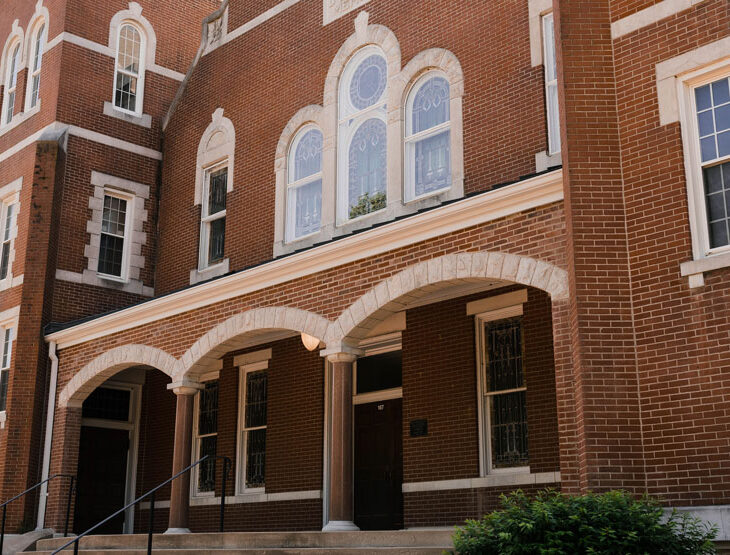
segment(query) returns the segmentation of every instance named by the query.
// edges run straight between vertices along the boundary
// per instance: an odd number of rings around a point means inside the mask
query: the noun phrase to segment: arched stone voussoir
[[[372,327],[427,293],[436,289],[477,280],[502,282],[506,285],[517,283],[546,291],[554,301],[568,298],[568,279],[567,272],[551,263],[526,256],[497,252],[467,252],[444,255],[410,266],[379,283],[344,310],[330,328],[328,336],[329,341],[340,341],[357,340],[365,337]]]
[[[191,346],[177,362],[172,379],[176,382],[198,378],[215,367],[222,356],[229,352],[246,346],[251,335],[270,330],[287,330],[307,334],[324,340],[331,321],[320,315],[305,310],[289,307],[262,307],[236,314],[212,328],[197,340]]]
[[[162,350],[145,345],[132,344],[116,347],[100,355],[86,365],[78,372],[74,376],[62,390],[59,395],[59,403],[60,407],[71,406],[80,406],[84,399],[95,389],[110,377],[127,368],[138,366],[146,366],[153,367],[172,377],[177,361],[174,357]]]

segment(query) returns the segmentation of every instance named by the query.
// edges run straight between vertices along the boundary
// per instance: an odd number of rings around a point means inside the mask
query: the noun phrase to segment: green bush
[[[645,554],[680,555],[716,554],[712,540],[718,531],[684,513],[673,512],[667,517],[657,502],[647,497],[638,500],[622,491],[576,496],[570,496],[551,490],[547,490],[530,499],[521,490],[501,498],[502,509],[494,512],[477,521],[468,521],[463,528],[457,528],[454,538],[455,551],[461,555],[486,554],[512,555],[519,554],[561,555],[586,554],[641,555]]]
[[[357,204],[351,206],[349,212],[349,218],[352,219],[373,212],[380,210],[386,207],[386,195],[383,191],[372,194],[372,198],[369,193],[365,193],[358,198]]]

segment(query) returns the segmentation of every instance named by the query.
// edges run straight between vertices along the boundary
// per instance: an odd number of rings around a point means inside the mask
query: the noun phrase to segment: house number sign
[[[323,0],[323,25],[327,25],[329,23],[369,2],[369,0]]]

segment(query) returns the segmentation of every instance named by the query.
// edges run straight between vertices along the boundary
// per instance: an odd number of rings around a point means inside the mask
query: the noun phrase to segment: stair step
[[[383,553],[428,553],[427,549],[440,553],[452,545],[451,530],[427,530],[407,531],[348,532],[242,532],[191,534],[157,534],[153,536],[153,546],[155,553],[167,551],[199,553],[209,551],[219,554],[228,552],[261,553],[293,553],[342,552],[363,553],[363,549],[377,554],[382,549],[390,550]],[[81,539],[80,551],[85,553],[122,552],[136,553],[147,548],[147,535],[143,534],[128,535],[88,536]],[[51,552],[68,542],[72,538],[53,538],[39,541],[36,546],[37,552]],[[391,551],[397,549],[406,551]]]

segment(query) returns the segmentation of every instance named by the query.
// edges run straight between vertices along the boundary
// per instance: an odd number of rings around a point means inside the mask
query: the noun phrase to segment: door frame
[[[127,422],[93,418],[81,418],[81,426],[107,429],[124,430],[129,431],[129,448],[127,452],[127,458],[125,484],[125,504],[129,503],[135,499],[137,471],[137,465],[139,446],[139,425],[141,413],[141,396],[142,384],[131,383],[111,380],[106,382],[97,387],[102,388],[130,391],[129,418]],[[134,505],[125,512],[123,528],[123,534],[131,534],[134,530]]]
[[[329,521],[329,503],[331,455],[330,451],[331,441],[331,418],[332,364],[325,357],[324,382],[324,427],[322,505],[322,522],[323,528]],[[363,356],[367,356],[402,350],[402,332],[399,331],[361,340],[358,347],[364,351]],[[355,405],[397,399],[403,397],[402,387],[376,391],[358,395],[356,391],[357,377],[357,360],[353,366],[352,396],[353,412]],[[353,417],[352,421],[353,477],[354,475],[354,441],[355,423]]]

